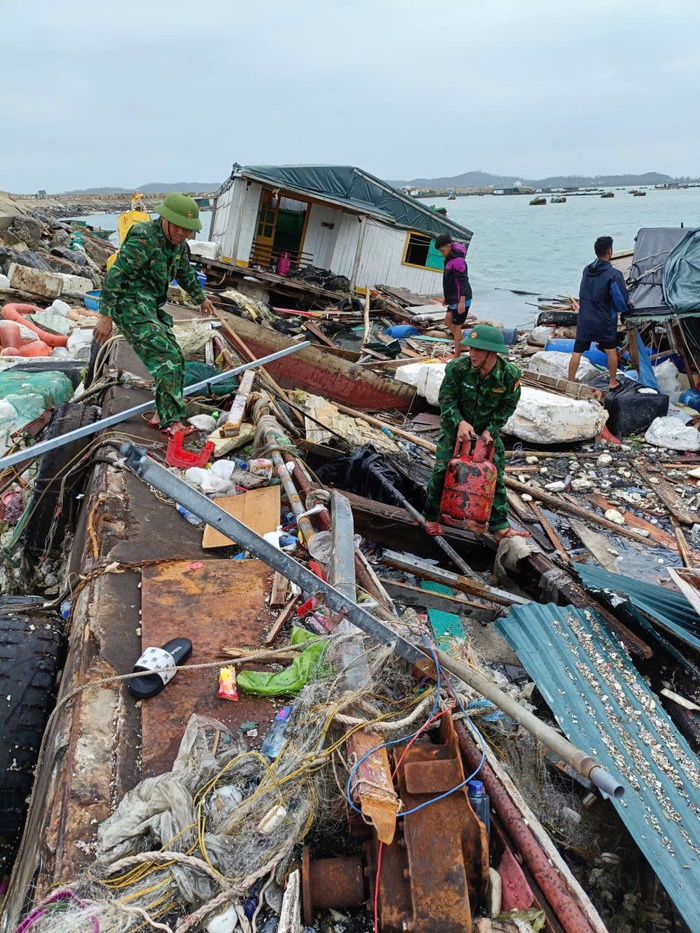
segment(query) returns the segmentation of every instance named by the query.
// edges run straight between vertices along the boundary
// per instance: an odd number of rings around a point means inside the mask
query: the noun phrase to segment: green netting
[[[25,410],[35,412],[37,404],[41,406],[37,414],[32,414],[28,420],[32,420],[48,408],[54,408],[71,398],[74,391],[70,379],[62,372],[26,372],[11,370],[0,373],[0,398],[10,402],[19,414],[23,414]]]
[[[23,372],[10,370],[0,373],[0,455],[10,446],[10,435],[41,416],[47,409],[54,408],[71,398],[74,392],[72,384],[65,374],[58,372]]]

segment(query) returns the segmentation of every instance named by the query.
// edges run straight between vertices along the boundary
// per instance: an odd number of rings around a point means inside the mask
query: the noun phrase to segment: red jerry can
[[[493,451],[493,442],[488,442],[482,437],[470,440],[456,446],[453,459],[448,464],[441,503],[441,523],[480,534],[486,533],[494,498],[497,478],[497,470],[492,461]]]

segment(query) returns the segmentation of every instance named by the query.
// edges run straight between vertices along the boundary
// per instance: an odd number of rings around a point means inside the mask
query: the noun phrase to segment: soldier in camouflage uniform
[[[185,359],[172,331],[173,318],[163,309],[169,284],[174,278],[200,306],[202,313],[213,313],[213,306],[204,293],[190,262],[190,254],[186,239],[192,230],[200,230],[199,210],[195,200],[183,194],[171,194],[155,208],[161,219],[155,221],[135,224],[129,231],[110,270],[106,274],[101,299],[101,316],[95,329],[95,339],[102,344],[110,334],[113,321],[154,378],[157,417],[152,423],[170,434],[187,429],[185,425],[186,414],[183,396]]]
[[[502,331],[490,325],[476,325],[461,342],[470,348],[469,355],[448,362],[439,395],[441,414],[441,428],[436,451],[436,463],[428,485],[425,512],[430,534],[441,534],[438,519],[445,475],[449,461],[453,459],[456,444],[479,434],[495,441],[493,460],[498,472],[495,496],[489,522],[489,530],[497,540],[517,533],[509,526],[507,515],[508,509],[504,479],[505,453],[500,431],[515,410],[520,396],[520,373],[516,366],[498,355],[507,353]]]

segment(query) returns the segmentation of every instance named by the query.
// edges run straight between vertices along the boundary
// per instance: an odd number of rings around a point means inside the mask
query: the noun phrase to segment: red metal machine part
[[[376,896],[382,933],[472,933],[472,910],[486,895],[489,863],[488,839],[484,826],[475,816],[464,788],[400,820],[394,844],[382,846],[381,869],[378,873],[379,843],[375,832],[363,846],[363,858],[328,859],[312,862],[305,852],[302,880],[305,923],[311,923],[315,909],[359,906],[361,875],[363,898],[371,908]],[[401,761],[396,778],[401,799],[406,810],[412,810],[461,784],[465,778],[457,737],[450,715],[442,716],[438,742],[432,742],[426,737],[410,747],[398,746],[393,750],[394,762]],[[378,875],[379,887],[374,889]]]
[[[453,459],[448,463],[440,509],[440,521],[445,524],[480,534],[486,533],[495,493],[497,471],[492,461],[493,451],[493,444],[481,437],[456,445]]]

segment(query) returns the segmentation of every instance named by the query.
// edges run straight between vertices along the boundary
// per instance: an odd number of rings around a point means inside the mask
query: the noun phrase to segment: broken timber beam
[[[234,437],[239,435],[250,393],[252,389],[255,374],[251,369],[244,374],[225,423],[221,428],[220,432],[223,437]]]
[[[674,519],[685,524],[692,525],[698,521],[698,513],[693,513],[685,504],[671,486],[669,482],[664,479],[659,479],[657,484],[654,485],[653,490],[663,504]]]
[[[531,487],[505,475],[505,482],[506,486],[519,492],[527,494],[538,499],[544,504],[553,509],[570,513],[584,520],[592,522],[613,532],[630,538],[637,541],[648,543],[647,538],[637,532],[603,518],[580,506],[574,505],[556,496],[536,487]]]
[[[593,399],[600,402],[604,401],[605,393],[601,390],[592,388],[586,385],[532,371],[523,370],[521,374],[521,382],[526,385],[537,388],[554,394],[581,399]]]
[[[409,559],[404,555],[389,550],[385,550],[381,559],[382,563],[424,579],[444,584],[454,589],[480,598],[489,602],[507,606],[515,604],[520,605],[527,605],[532,601],[519,596],[477,581],[462,575],[420,562],[415,558]]]

